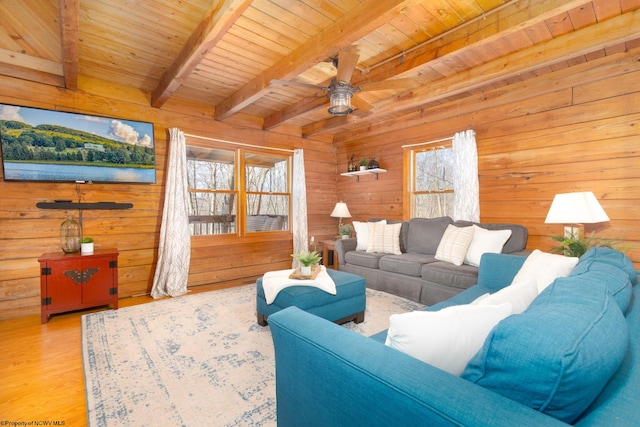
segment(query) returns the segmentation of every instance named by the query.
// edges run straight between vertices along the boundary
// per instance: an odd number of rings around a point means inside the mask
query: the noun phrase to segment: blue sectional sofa
[[[498,323],[460,377],[450,374],[384,345],[385,331],[368,338],[293,307],[272,315],[269,319],[275,348],[276,369],[277,417],[279,426],[450,426],[637,426],[640,419],[640,299],[635,268],[625,255],[613,250],[596,248],[584,255],[569,277],[557,279],[537,297],[523,313],[510,316]],[[484,254],[480,263],[478,284],[459,294],[426,310],[438,310],[447,306],[469,303],[481,295],[494,292],[510,284],[525,260],[524,256],[501,254]]]

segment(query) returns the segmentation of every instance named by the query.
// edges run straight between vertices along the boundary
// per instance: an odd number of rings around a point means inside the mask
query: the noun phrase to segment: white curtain
[[[303,250],[308,250],[307,202],[306,195],[306,186],[303,149],[295,149],[293,156],[293,177],[292,194],[293,192],[292,211],[293,215],[292,222],[293,244],[293,252],[296,253]],[[294,260],[292,264],[292,268],[296,268],[299,262]]]
[[[467,130],[465,131],[456,133],[453,138],[452,146],[454,155],[454,163],[455,167],[454,174],[454,219],[479,222],[480,218],[479,199],[478,156],[474,130]]]
[[[158,252],[158,259],[151,292],[151,297],[156,298],[167,296],[177,296],[186,294],[190,260],[190,243],[187,170],[185,139],[183,132],[176,128],[169,129],[170,136],[169,147],[169,154],[166,175],[165,197]]]

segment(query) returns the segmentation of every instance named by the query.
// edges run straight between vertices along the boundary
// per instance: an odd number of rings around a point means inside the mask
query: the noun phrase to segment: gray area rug
[[[82,316],[82,345],[87,404],[89,426],[276,426],[274,351],[269,328],[257,325],[255,311],[255,284],[240,287],[163,300],[142,305],[95,313]],[[387,328],[390,314],[421,309],[422,305],[385,293],[368,289],[365,322],[360,324],[348,323],[345,327],[367,336]]]

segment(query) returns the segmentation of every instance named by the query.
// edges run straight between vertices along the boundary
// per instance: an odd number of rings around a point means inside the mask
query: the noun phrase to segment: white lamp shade
[[[352,216],[351,215],[345,202],[337,202],[331,214],[329,215],[332,217],[345,218],[349,218]]]
[[[550,208],[544,223],[561,224],[588,224],[609,221],[609,218],[596,198],[593,192],[577,192],[571,193],[556,194]]]

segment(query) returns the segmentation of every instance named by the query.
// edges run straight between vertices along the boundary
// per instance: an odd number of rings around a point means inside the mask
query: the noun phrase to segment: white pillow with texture
[[[357,243],[356,250],[366,251],[368,246],[369,224],[373,224],[371,222],[367,222],[353,221],[353,224],[356,234]],[[386,225],[386,220],[382,220],[378,222]]]
[[[509,229],[503,230],[488,230],[473,224],[474,230],[473,238],[469,246],[464,262],[467,264],[478,267],[483,253],[501,253],[506,242],[510,237],[513,231]]]
[[[401,254],[399,237],[402,223],[389,224],[375,223],[369,223],[369,234],[368,239],[367,252],[371,252],[391,254]]]
[[[462,373],[469,361],[482,347],[486,338],[495,325],[511,314],[512,308],[510,304],[506,303],[497,306],[487,305],[463,305],[447,307],[441,310],[432,312],[424,311],[417,311],[390,316],[390,326],[385,344],[438,368],[458,376]]]
[[[535,279],[537,282],[538,293],[540,293],[553,282],[556,278],[569,276],[580,259],[576,257],[567,257],[563,255],[546,253],[536,249],[529,255],[511,283],[516,283],[524,281],[531,278]]]
[[[463,264],[468,249],[474,235],[474,230],[473,226],[463,227],[457,227],[451,224],[447,226],[447,227],[440,242],[435,255],[436,259],[454,264],[454,265],[459,266]]]
[[[531,303],[538,295],[537,281],[531,278],[522,282],[513,283],[492,294],[485,294],[479,297],[470,304],[475,305],[499,305],[505,303],[510,303],[512,307],[512,314],[519,314],[526,310]]]

